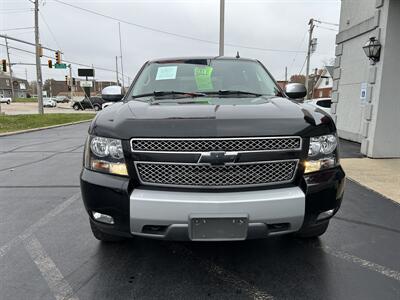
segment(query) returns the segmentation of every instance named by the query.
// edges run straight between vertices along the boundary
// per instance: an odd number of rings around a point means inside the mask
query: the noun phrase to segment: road
[[[349,180],[347,184],[342,209],[332,221],[327,233],[318,240],[303,241],[288,237],[280,237],[263,240],[225,243],[175,243],[136,238],[120,244],[102,244],[93,238],[89,228],[88,219],[79,195],[79,183],[78,178],[81,167],[82,151],[88,123],[0,138],[0,299],[215,299],[400,299],[400,206],[389,200]]]

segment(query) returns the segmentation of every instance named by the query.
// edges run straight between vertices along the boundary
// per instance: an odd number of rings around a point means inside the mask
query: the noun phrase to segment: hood
[[[244,137],[267,136],[297,135],[305,137],[330,133],[335,131],[334,123],[328,115],[321,110],[306,104],[300,104],[284,98],[277,97],[216,98],[205,98],[165,100],[152,103],[139,100],[116,103],[99,113],[91,125],[90,133],[100,136],[128,139],[135,137]]]

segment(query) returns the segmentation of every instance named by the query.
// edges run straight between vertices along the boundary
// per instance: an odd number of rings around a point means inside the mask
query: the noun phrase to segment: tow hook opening
[[[148,234],[156,234],[160,235],[165,233],[168,227],[169,226],[161,225],[146,225],[142,227],[142,232]]]
[[[272,224],[267,224],[269,232],[276,232],[285,231],[289,230],[290,226],[290,223],[276,223]]]

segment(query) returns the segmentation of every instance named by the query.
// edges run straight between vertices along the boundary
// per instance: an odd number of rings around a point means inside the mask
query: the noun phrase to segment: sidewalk
[[[381,159],[359,158],[341,158],[341,164],[346,173],[347,177],[359,183],[364,186],[377,192],[399,203],[400,203],[400,159]]]

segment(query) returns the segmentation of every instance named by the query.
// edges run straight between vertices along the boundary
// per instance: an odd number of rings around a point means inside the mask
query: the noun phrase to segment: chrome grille
[[[230,187],[237,187],[263,185],[286,183],[291,182],[294,178],[298,163],[298,160],[285,160],[283,161],[274,161],[245,163],[229,164],[217,167],[204,164],[178,163],[148,162],[136,162],[135,165],[140,180],[142,184],[186,187],[200,187],[207,188]]]
[[[273,137],[251,138],[209,138],[193,139],[189,138],[171,139],[149,139],[145,138],[139,139],[131,139],[131,145],[132,151],[137,152],[190,152],[195,153],[211,151],[227,151],[244,152],[267,151],[278,151],[301,150],[301,138],[296,136],[297,137]]]

